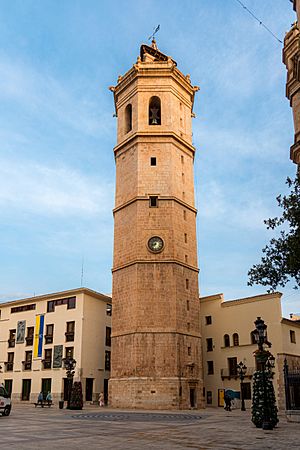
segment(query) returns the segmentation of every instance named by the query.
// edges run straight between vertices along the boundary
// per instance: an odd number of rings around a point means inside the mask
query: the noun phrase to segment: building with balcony
[[[206,401],[206,405],[223,406],[224,391],[228,389],[240,396],[240,380],[238,374],[238,363],[243,362],[247,367],[243,384],[243,392],[246,402],[246,406],[250,407],[252,390],[252,374],[256,371],[254,353],[257,348],[254,331],[255,327],[254,322],[258,316],[262,317],[267,326],[268,340],[272,343],[271,352],[275,358],[275,365],[274,386],[279,409],[285,409],[284,370],[284,360],[286,359],[290,369],[300,367],[300,321],[293,314],[290,319],[282,318],[280,293],[272,293],[228,301],[224,301],[223,293],[200,298],[202,327],[204,385]]]
[[[110,297],[86,288],[72,290],[38,296],[0,304],[0,380],[11,394],[14,401],[36,401],[40,390],[46,395],[48,391],[52,392],[54,402],[66,398],[67,392],[67,383],[66,372],[63,366],[63,358],[74,358],[76,362],[74,381],[82,381],[84,401],[96,401],[102,390],[107,400],[108,382],[110,371],[111,301]]]

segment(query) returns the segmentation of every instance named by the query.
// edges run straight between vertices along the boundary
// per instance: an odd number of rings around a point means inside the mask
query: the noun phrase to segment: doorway
[[[8,379],[4,381],[5,384],[5,388],[7,392],[9,395],[10,397],[12,393],[12,385],[13,381],[12,379]]]
[[[92,378],[86,378],[86,401],[92,401],[93,399],[93,383],[94,379]]]
[[[68,380],[67,378],[63,378],[63,399],[64,401],[68,401],[68,397],[69,385]]]
[[[22,389],[21,400],[23,401],[27,401],[30,399],[31,387],[31,379],[23,379],[22,382]]]
[[[104,402],[106,406],[108,402],[108,381],[109,381],[108,379],[104,379]]]
[[[51,392],[51,387],[52,379],[50,378],[43,378],[42,381],[41,388],[41,392],[42,390],[44,400],[45,400],[48,393],[49,392]]]
[[[190,406],[191,408],[195,408],[196,406],[196,392],[195,388],[190,388]]]

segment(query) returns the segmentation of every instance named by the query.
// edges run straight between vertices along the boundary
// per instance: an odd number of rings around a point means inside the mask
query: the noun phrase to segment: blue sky
[[[202,295],[224,292],[226,300],[266,292],[263,287],[247,287],[247,272],[252,265],[260,260],[261,250],[271,237],[262,220],[279,214],[275,197],[285,189],[285,178],[295,174],[295,166],[289,161],[289,148],[293,140],[292,112],[285,96],[286,71],[282,61],[282,46],[234,0],[141,1],[61,0],[0,0],[0,287],[0,301],[75,288],[81,285],[81,266],[84,258],[83,285],[105,293],[111,292],[114,187],[115,173],[113,150],[116,140],[116,122],[112,95],[108,87],[116,84],[117,76],[126,72],[136,60],[139,50],[157,24],[161,26],[157,40],[160,50],[174,58],[183,74],[190,73],[193,84],[200,86],[195,105],[197,118],[193,120],[193,138],[197,151],[195,163],[196,201],[199,212],[197,222],[200,275],[200,290]],[[290,2],[283,0],[243,0],[246,4],[281,40],[295,18]],[[283,309],[286,314],[300,310],[299,294],[288,286],[284,291]]]

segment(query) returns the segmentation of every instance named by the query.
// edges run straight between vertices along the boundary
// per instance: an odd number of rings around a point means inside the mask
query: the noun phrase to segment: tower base
[[[114,408],[153,410],[163,410],[198,409],[204,408],[204,400],[202,395],[203,387],[198,380],[189,380],[177,377],[171,378],[129,377],[127,378],[111,378],[109,381],[109,405]]]

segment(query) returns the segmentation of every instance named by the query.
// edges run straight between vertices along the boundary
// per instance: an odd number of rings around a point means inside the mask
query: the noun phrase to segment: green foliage
[[[83,402],[82,387],[81,382],[74,382],[73,387],[72,385],[70,404],[70,409],[77,410],[81,410],[83,407]]]
[[[248,285],[259,284],[265,286],[269,286],[269,291],[275,291],[278,286],[284,287],[292,279],[295,283],[294,288],[298,289],[300,285],[300,177],[299,173],[293,181],[289,177],[286,183],[291,190],[290,194],[286,196],[277,196],[277,203],[283,210],[282,217],[270,219],[264,221],[268,229],[274,230],[276,227],[285,226],[288,230],[281,230],[278,238],[272,238],[269,244],[262,250],[263,254],[260,264],[255,265],[249,270],[248,274],[249,278]]]
[[[272,376],[270,372],[265,372],[265,374],[261,371],[256,371],[253,376],[253,386],[252,409],[252,421],[256,427],[261,428],[265,418],[265,416],[268,418],[272,426],[275,427],[278,422],[278,420],[275,394],[272,380]],[[264,390],[264,380],[265,382],[265,393]]]

